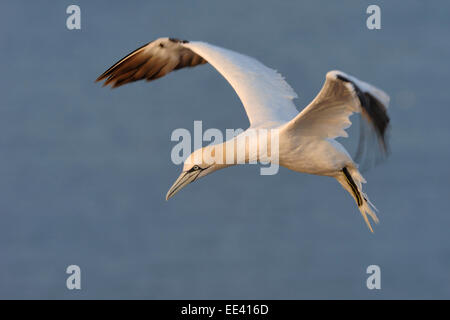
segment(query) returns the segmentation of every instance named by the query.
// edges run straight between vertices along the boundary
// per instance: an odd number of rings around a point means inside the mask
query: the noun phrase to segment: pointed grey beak
[[[187,185],[192,182],[197,178],[201,171],[202,170],[198,170],[196,171],[188,172],[184,172],[180,175],[172,186],[167,193],[166,198],[166,200],[168,200],[183,188]]]

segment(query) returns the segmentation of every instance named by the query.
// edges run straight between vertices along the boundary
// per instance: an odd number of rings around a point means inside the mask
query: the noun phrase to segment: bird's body
[[[318,175],[329,176],[333,176],[344,167],[354,164],[351,157],[342,145],[338,142],[332,139],[317,139],[309,137],[305,137],[298,139],[291,139],[292,136],[282,131],[280,134],[280,165],[294,171]],[[295,144],[296,140],[300,143]]]
[[[182,173],[167,194],[168,199],[186,185],[210,173],[233,165],[258,161],[265,163],[274,162],[294,171],[333,177],[350,193],[355,200],[369,228],[373,232],[367,214],[377,223],[374,207],[362,190],[362,185],[365,181],[358,169],[358,165],[336,138],[348,136],[345,131],[351,124],[349,118],[352,113],[361,113],[367,124],[376,134],[382,151],[387,152],[385,134],[389,121],[386,110],[390,98],[384,92],[370,85],[340,71],[331,71],[327,73],[325,84],[315,99],[299,113],[292,101],[298,96],[280,74],[250,57],[202,42],[191,42],[168,38],[160,38],[136,50],[115,64],[97,79],[116,87],[126,83],[143,79],[150,81],[163,76],[173,70],[209,63],[226,78],[239,96],[246,110],[250,123],[249,129],[237,136],[221,144],[211,145],[194,151],[185,161]],[[267,156],[276,153],[276,158]],[[273,140],[277,142],[274,148]]]

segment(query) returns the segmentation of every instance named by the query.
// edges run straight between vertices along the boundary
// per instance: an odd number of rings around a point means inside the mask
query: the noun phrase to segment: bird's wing
[[[296,130],[296,133],[305,136],[313,136],[324,138],[349,137],[345,129],[351,125],[350,116],[354,113],[360,113],[367,124],[364,129],[368,128],[375,132],[382,152],[386,155],[387,151],[386,131],[389,125],[390,120],[387,112],[387,107],[389,103],[389,96],[381,90],[376,88],[371,85],[339,71],[329,71],[326,76],[326,80],[321,90],[314,100],[291,121],[285,126],[286,130]],[[360,139],[360,145],[359,150],[364,142]]]
[[[233,87],[243,104],[252,127],[279,125],[292,119],[299,113],[292,101],[297,95],[280,74],[252,58],[232,51],[201,42],[191,42],[168,38],[160,38],[138,49],[119,61],[100,76],[97,81],[106,80],[104,84],[117,87],[130,82],[145,79],[149,81],[159,78],[174,70],[186,67],[190,67],[209,62]]]
[[[187,67],[191,67],[207,63],[207,61],[187,48],[183,47],[183,41],[176,39],[162,38],[148,43],[132,52],[117,62],[95,80],[100,81],[105,80],[104,86],[109,85],[113,88],[121,86],[127,83],[145,79],[151,81],[164,76],[174,70]]]

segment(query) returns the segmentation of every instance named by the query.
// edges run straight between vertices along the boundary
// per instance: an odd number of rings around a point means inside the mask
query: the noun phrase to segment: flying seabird
[[[362,189],[362,183],[366,182],[358,169],[358,165],[336,138],[349,136],[345,130],[351,125],[350,116],[354,113],[361,113],[365,129],[374,132],[382,155],[386,155],[388,150],[386,138],[386,131],[389,125],[387,110],[389,99],[387,94],[371,85],[341,71],[331,71],[327,73],[324,85],[313,101],[299,113],[292,100],[298,96],[291,87],[278,72],[265,66],[254,58],[203,42],[193,42],[171,38],[159,38],[137,49],[120,60],[98,77],[97,81],[105,80],[104,84],[115,88],[128,83],[144,79],[150,81],[160,78],[174,70],[209,63],[231,84],[242,102],[250,122],[250,127],[242,135],[250,130],[259,129],[276,129],[279,141],[278,152],[278,164],[294,171],[333,177],[347,190],[354,199],[369,229],[373,232],[368,216],[377,224],[376,209]],[[185,160],[182,173],[167,193],[167,200],[188,184],[215,171],[237,164],[263,160],[259,154],[249,149],[249,143],[256,142],[259,148],[263,148],[257,137],[253,135],[243,144],[238,142],[239,135],[221,144],[211,145],[196,150]],[[205,161],[206,155],[214,155],[218,159],[234,159],[231,161]],[[233,150],[233,154],[226,154],[226,150]]]

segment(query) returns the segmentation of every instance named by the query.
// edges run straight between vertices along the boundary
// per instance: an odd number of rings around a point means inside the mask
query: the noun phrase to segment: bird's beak
[[[166,198],[166,200],[168,200],[183,188],[187,185],[192,182],[197,178],[201,171],[202,170],[197,170],[199,171],[187,172],[182,172],[182,173],[177,179],[167,193]]]

